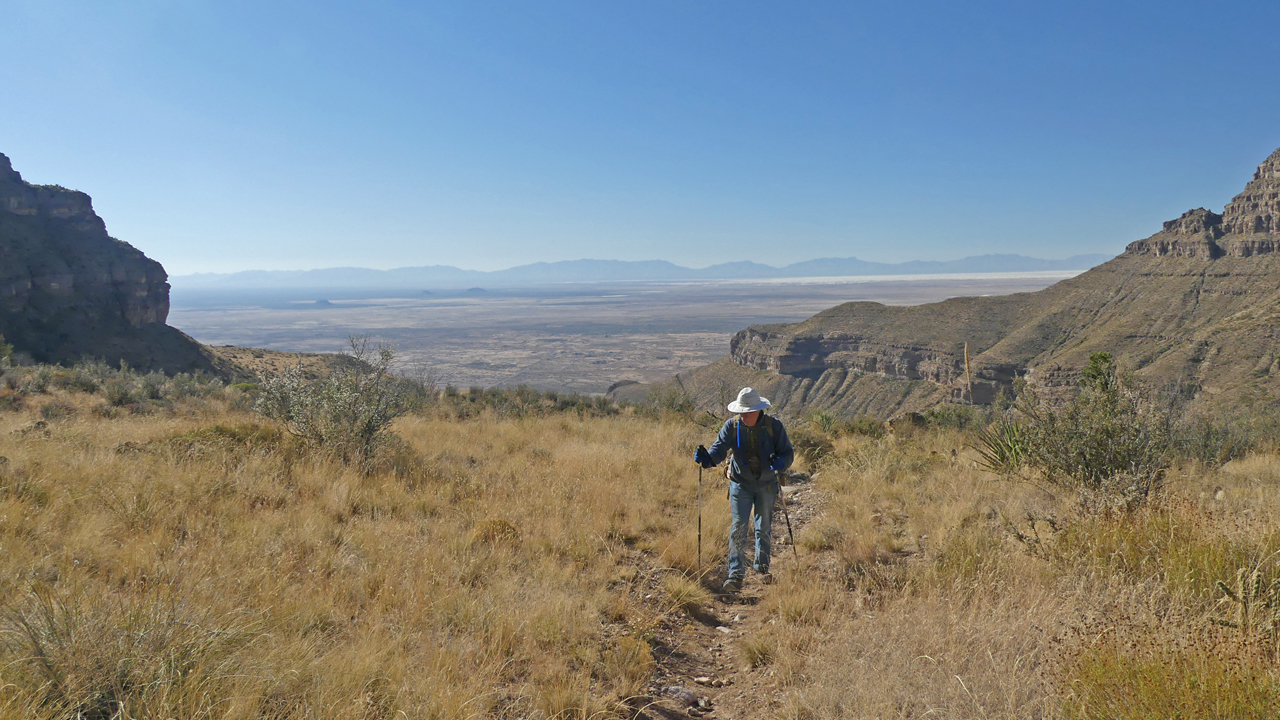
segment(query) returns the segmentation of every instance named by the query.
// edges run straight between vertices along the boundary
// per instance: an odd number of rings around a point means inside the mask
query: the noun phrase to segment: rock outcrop
[[[1276,150],[1257,170],[1245,189],[1226,206],[1223,216],[1224,233],[1241,236],[1280,234],[1280,150]]]
[[[138,369],[169,371],[215,371],[211,358],[196,341],[165,324],[169,309],[169,287],[164,267],[130,245],[109,236],[88,195],[57,186],[28,184],[12,167],[8,158],[0,153],[0,334],[19,351],[40,362],[69,363],[88,357],[99,358],[113,364],[123,361]]]
[[[996,297],[960,298],[915,307],[894,307],[862,302],[838,306],[797,324],[750,327],[733,337],[729,359],[682,374],[678,379],[703,405],[716,405],[725,385],[752,384],[786,410],[822,408],[887,417],[901,411],[923,409],[942,401],[971,397],[963,349],[969,347],[973,402],[989,403],[1019,375],[1048,386],[1073,384],[1091,352],[1111,351],[1127,369],[1152,382],[1178,382],[1198,393],[1196,402],[1212,406],[1280,399],[1280,171],[1280,149],[1264,162],[1247,186],[1219,215],[1200,207],[1170,221],[1156,235],[1130,244],[1120,257],[1039,292]]]
[[[1248,257],[1276,252],[1280,244],[1280,150],[1276,150],[1257,170],[1245,189],[1228,203],[1221,216],[1201,208],[1189,211],[1179,218],[1165,223],[1162,231],[1146,239],[1129,244],[1126,253],[1213,259],[1220,257]]]

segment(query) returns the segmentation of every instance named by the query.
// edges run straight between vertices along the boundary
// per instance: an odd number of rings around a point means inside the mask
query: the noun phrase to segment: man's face
[[[754,426],[758,420],[762,412],[757,410],[752,412],[742,413],[740,415],[742,422],[749,427]]]

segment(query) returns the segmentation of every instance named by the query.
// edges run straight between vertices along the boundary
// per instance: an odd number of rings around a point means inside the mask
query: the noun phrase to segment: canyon
[[[1046,387],[1072,386],[1092,352],[1110,352],[1138,380],[1151,385],[1177,385],[1199,406],[1219,408],[1273,402],[1280,393],[1280,180],[1280,149],[1261,164],[1250,181],[1220,214],[1199,207],[1165,223],[1159,232],[1129,244],[1121,255],[1086,272],[1039,291],[995,297],[963,297],[903,308],[865,302],[840,304],[797,323],[752,326],[733,335],[728,357],[674,377],[702,406],[718,406],[728,386],[754,385],[784,411],[799,412],[824,408],[848,414],[892,415],[949,402],[991,403],[1019,377]]]

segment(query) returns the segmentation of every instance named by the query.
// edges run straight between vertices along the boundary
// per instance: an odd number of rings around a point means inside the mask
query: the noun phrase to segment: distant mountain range
[[[1242,191],[1219,213],[1198,207],[1164,223],[1161,232],[1131,243],[1119,257],[1037,292],[953,299],[908,307],[849,301],[797,323],[758,325],[739,331],[730,342],[730,357],[677,375],[678,385],[704,408],[723,408],[723,388],[751,386],[774,401],[774,411],[800,417],[822,408],[844,418],[867,414],[887,418],[904,411],[924,411],[943,402],[990,404],[1022,379],[1042,389],[1046,398],[1068,395],[1095,353],[1106,352],[1142,387],[1177,389],[1180,401],[1191,401],[1187,417],[1230,417],[1253,408],[1273,408],[1280,400],[1280,175],[1280,149],[1260,165]],[[617,397],[643,398],[652,388],[636,385],[614,390]]]
[[[724,263],[699,269],[687,268],[665,261],[584,260],[534,263],[497,271],[475,271],[440,265],[378,270],[362,268],[333,268],[304,271],[246,271],[226,274],[204,273],[172,277],[172,283],[182,289],[253,288],[455,288],[475,286],[513,286],[571,282],[625,282],[757,279],[800,277],[822,277],[1087,270],[1112,258],[1102,254],[1079,255],[1060,260],[1046,260],[1011,254],[990,254],[949,261],[913,261],[901,263],[880,263],[851,258],[824,258],[777,267],[747,261]]]

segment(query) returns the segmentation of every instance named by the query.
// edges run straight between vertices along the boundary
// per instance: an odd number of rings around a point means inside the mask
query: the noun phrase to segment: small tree
[[[982,457],[981,464],[992,471],[1013,476],[1029,471],[1049,485],[1077,490],[1088,506],[1100,502],[1110,508],[1118,502],[1128,509],[1140,504],[1160,486],[1170,461],[1169,411],[1123,380],[1110,353],[1095,353],[1082,371],[1079,395],[1062,404],[1041,399],[1029,384],[1019,382],[1015,414],[1002,416],[978,436],[977,448]]]
[[[642,406],[647,415],[660,416],[668,414],[685,415],[690,415],[697,409],[694,401],[681,383],[674,385],[662,385],[649,391]]]
[[[368,336],[349,338],[349,346],[340,365],[324,378],[308,382],[300,366],[263,381],[256,407],[260,413],[283,423],[288,431],[312,444],[333,451],[345,463],[368,460],[387,436],[391,423],[407,409],[403,383],[390,372],[395,358],[394,347],[380,344],[371,348]]]
[[[1168,422],[1157,405],[1122,380],[1109,353],[1095,353],[1083,371],[1079,396],[1059,406],[1039,402],[1033,394],[1023,408],[1029,419],[1026,428],[1025,464],[1041,470],[1050,483],[1121,499],[1130,507],[1141,502],[1160,485],[1169,462]]]

